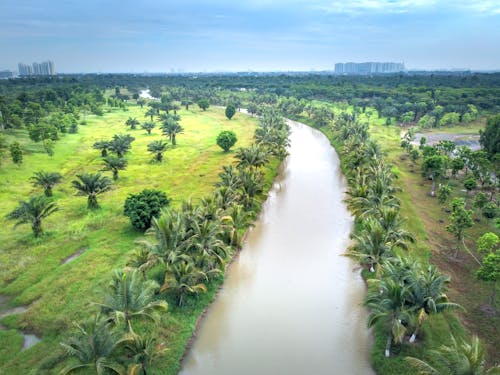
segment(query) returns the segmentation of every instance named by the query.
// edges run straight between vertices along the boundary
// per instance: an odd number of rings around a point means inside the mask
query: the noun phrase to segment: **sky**
[[[17,70],[17,62],[29,63],[52,60],[59,73],[94,72],[175,72],[328,70],[332,70],[336,62],[388,61],[405,63],[407,69],[451,69],[500,70],[500,0],[228,0],[84,0],[0,0],[0,69]]]

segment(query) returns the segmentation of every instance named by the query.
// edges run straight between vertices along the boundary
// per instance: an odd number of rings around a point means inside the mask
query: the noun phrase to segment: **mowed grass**
[[[216,135],[223,130],[233,130],[239,138],[235,148],[251,145],[256,123],[255,119],[239,113],[229,122],[221,109],[210,109],[204,112],[197,109],[179,111],[184,133],[177,136],[177,146],[168,149],[161,164],[151,163],[152,155],[147,152],[147,144],[156,139],[165,139],[158,126],[149,136],[143,129],[130,130],[124,125],[127,117],[135,117],[142,122],[150,119],[144,117],[145,108],[130,106],[128,111],[110,109],[103,117],[89,116],[85,126],[79,126],[79,134],[66,134],[56,144],[54,157],[39,153],[25,154],[23,164],[19,167],[4,159],[0,172],[0,294],[12,296],[11,305],[30,305],[29,310],[23,314],[4,318],[1,323],[7,327],[35,333],[43,337],[42,342],[27,350],[21,352],[22,338],[12,331],[0,331],[0,374],[26,374],[55,351],[63,333],[76,321],[86,317],[96,309],[91,303],[98,300],[102,289],[108,284],[112,269],[123,267],[126,262],[126,254],[136,246],[135,241],[143,235],[132,228],[127,217],[123,216],[123,202],[129,194],[152,188],[163,190],[172,201],[170,205],[177,206],[185,199],[197,200],[211,193],[222,166],[234,162],[233,152],[225,153],[215,144]],[[86,197],[76,196],[71,184],[77,173],[100,171],[103,167],[100,151],[92,148],[94,141],[111,139],[114,134],[129,134],[135,137],[130,154],[125,155],[129,164],[126,170],[120,172],[112,190],[99,196],[100,210],[88,211],[86,207]],[[29,225],[22,225],[13,230],[13,222],[5,220],[5,215],[16,207],[19,201],[43,192],[31,185],[29,178],[38,170],[57,171],[63,175],[63,182],[54,188],[54,198],[60,210],[42,222],[45,233],[40,239],[34,239]],[[176,349],[168,354],[168,373],[174,373],[186,341],[190,337],[197,316],[203,308],[198,306],[192,311],[181,311],[176,315],[175,310],[163,317],[163,329],[167,347],[170,339],[175,340]],[[32,151],[40,147],[31,143],[24,131],[16,131],[7,135],[9,143],[15,138]],[[62,264],[67,257],[83,249],[82,254],[70,263]],[[271,171],[278,163],[273,163],[266,172],[269,183],[274,175]],[[203,298],[208,303],[214,293],[215,287]],[[103,172],[110,177],[112,172]]]

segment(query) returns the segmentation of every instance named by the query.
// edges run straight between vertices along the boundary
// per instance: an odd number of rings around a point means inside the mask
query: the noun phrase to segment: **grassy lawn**
[[[177,146],[168,149],[161,164],[151,163],[152,155],[147,152],[147,144],[162,137],[161,129],[155,128],[150,136],[142,129],[130,130],[124,125],[127,117],[135,117],[142,122],[150,119],[144,117],[145,108],[130,106],[127,111],[109,109],[103,117],[89,116],[86,126],[79,126],[79,134],[68,134],[56,143],[54,157],[41,153],[41,146],[31,142],[24,131],[13,131],[7,134],[7,141],[18,140],[27,149],[22,165],[18,167],[5,158],[0,171],[0,295],[12,296],[11,305],[30,305],[29,310],[23,314],[5,317],[1,322],[3,326],[35,333],[44,339],[29,350],[21,351],[22,337],[12,329],[0,331],[0,374],[27,374],[57,348],[62,335],[75,321],[85,317],[96,308],[92,304],[109,281],[111,270],[125,266],[127,253],[136,246],[135,241],[143,235],[132,228],[127,217],[122,215],[124,199],[130,194],[139,192],[146,188],[162,189],[172,201],[171,205],[178,206],[183,200],[191,198],[195,201],[211,192],[222,166],[233,162],[233,152],[225,153],[215,144],[216,135],[222,130],[231,129],[238,135],[237,147],[248,146],[252,141],[256,119],[237,113],[230,122],[219,109],[179,111],[184,133],[177,136]],[[86,207],[86,197],[76,196],[71,184],[76,173],[95,172],[102,169],[100,151],[92,148],[94,141],[110,139],[115,134],[131,134],[135,139],[130,153],[126,155],[129,164],[126,170],[120,172],[112,190],[99,196],[100,209],[90,213]],[[13,223],[5,220],[5,215],[16,207],[18,201],[43,192],[30,184],[29,177],[38,170],[57,171],[63,175],[63,182],[54,188],[54,197],[60,210],[43,222],[44,236],[39,239],[34,239],[29,225],[20,226],[13,231]],[[161,330],[169,351],[159,373],[175,374],[179,360],[199,314],[211,299],[216,289],[214,284],[207,294],[201,297],[202,303],[178,311],[174,308],[164,316]],[[266,172],[269,186],[277,166],[276,162],[271,164]],[[65,259],[79,250],[84,252],[70,263],[62,264]]]

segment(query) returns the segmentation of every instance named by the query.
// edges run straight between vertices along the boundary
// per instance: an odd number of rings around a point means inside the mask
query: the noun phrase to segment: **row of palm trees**
[[[138,242],[139,247],[130,254],[126,270],[115,271],[107,291],[96,304],[98,311],[89,321],[76,325],[76,330],[68,339],[61,343],[65,353],[60,359],[69,361],[69,365],[63,369],[63,373],[71,373],[82,367],[92,368],[97,374],[106,372],[119,374],[147,374],[155,359],[165,351],[165,343],[159,341],[154,334],[139,335],[133,328],[137,320],[150,321],[155,325],[161,318],[160,313],[167,310],[167,300],[178,309],[197,303],[197,295],[206,291],[213,280],[221,277],[233,253],[241,248],[244,233],[252,224],[259,209],[264,187],[264,176],[262,169],[276,153],[276,141],[285,147],[288,141],[278,138],[288,136],[288,128],[282,120],[275,118],[280,115],[275,112],[262,120],[259,128],[268,127],[268,131],[259,136],[254,145],[237,151],[235,165],[224,166],[221,172],[213,194],[196,204],[189,200],[184,202],[178,209],[164,209],[159,218],[154,218],[145,238]],[[279,125],[280,129],[278,137],[270,128]],[[286,153],[280,150],[280,156]]]
[[[353,114],[343,113],[337,116],[331,128],[335,139],[342,147],[343,163],[348,176],[349,186],[347,193],[346,203],[355,217],[355,230],[352,236],[353,244],[348,250],[347,255],[355,259],[366,268],[369,288],[365,302],[370,311],[368,322],[368,326],[380,325],[387,334],[384,356],[390,357],[392,344],[402,345],[407,337],[409,343],[414,343],[419,334],[426,319],[433,314],[438,314],[451,309],[462,309],[459,305],[449,301],[445,293],[451,278],[440,273],[435,266],[425,265],[409,254],[410,247],[415,241],[414,236],[404,229],[405,221],[400,214],[400,202],[396,195],[399,189],[394,185],[395,177],[391,170],[391,166],[386,163],[380,145],[370,139],[368,125],[358,121]],[[442,369],[438,362],[436,372],[425,372],[421,360],[408,358],[408,362],[418,367],[421,374],[437,374],[450,369]],[[449,372],[456,374],[460,373],[483,374],[487,372]],[[479,360],[484,368],[484,354]],[[428,369],[433,368],[433,364],[427,363]],[[469,368],[474,364],[468,362]]]

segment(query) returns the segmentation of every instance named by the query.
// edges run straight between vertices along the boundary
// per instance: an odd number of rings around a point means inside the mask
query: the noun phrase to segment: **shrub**
[[[162,208],[168,205],[170,201],[164,192],[152,189],[146,189],[137,194],[130,194],[125,201],[124,208],[124,215],[129,216],[132,226],[140,230],[147,230],[151,225],[152,219],[159,216]]]
[[[232,131],[223,131],[219,133],[219,134],[216,141],[219,146],[225,151],[223,152],[228,152],[231,147],[237,142],[237,138],[235,133]]]

